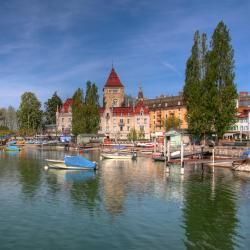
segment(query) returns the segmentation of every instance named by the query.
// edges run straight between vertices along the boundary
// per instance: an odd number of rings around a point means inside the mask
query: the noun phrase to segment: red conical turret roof
[[[112,67],[111,73],[110,74],[106,82],[105,87],[124,87],[119,78],[114,68]]]

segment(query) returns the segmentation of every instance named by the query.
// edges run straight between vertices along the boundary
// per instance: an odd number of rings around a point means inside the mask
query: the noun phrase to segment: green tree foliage
[[[206,43],[206,36],[204,33],[200,39],[198,30],[194,36],[194,43],[191,55],[187,61],[185,83],[183,95],[187,108],[187,119],[190,132],[197,136],[205,138],[206,134],[216,133],[219,139],[222,137],[226,129],[235,122],[236,109],[235,100],[237,97],[237,90],[234,81],[234,68],[233,49],[230,43],[231,39],[226,25],[221,21],[217,26],[213,34],[211,42],[211,50],[208,51]]]
[[[34,93],[30,92],[25,92],[21,97],[21,102],[19,108],[17,112],[17,116],[19,127],[25,133],[31,131],[37,131],[40,127],[42,119],[42,115],[41,104],[39,100],[37,98]]]
[[[180,128],[181,122],[181,120],[175,116],[170,116],[164,121],[165,127],[165,131],[168,131],[172,129],[176,129]]]
[[[48,124],[55,124],[56,122],[56,113],[57,109],[58,109],[62,106],[62,102],[61,98],[57,95],[57,92],[55,92],[51,98],[46,101],[44,105],[45,109],[44,116],[45,114],[45,123]]]
[[[201,39],[198,31],[196,31],[194,37],[194,42],[191,53],[191,56],[187,59],[186,70],[185,84],[183,94],[184,98],[187,108],[187,119],[188,125],[190,132],[194,134],[199,136],[204,135],[210,131],[207,114],[204,109],[204,95],[205,91],[204,80],[206,73],[206,61],[207,55],[206,36],[207,35],[203,34]]]
[[[143,140],[145,137],[145,132],[141,130],[136,134],[138,135],[138,139],[141,140]]]
[[[91,83],[89,80],[86,85],[86,95],[84,99],[84,97],[83,90],[79,89],[76,91],[73,97],[72,114],[72,131],[74,135],[77,135],[83,133],[97,133],[99,128],[100,119],[99,110],[99,100],[98,89],[95,83]]]
[[[8,127],[4,125],[0,125],[0,131],[4,130],[5,131],[9,130],[9,128]]]
[[[130,131],[127,136],[128,140],[132,141],[136,141],[138,138],[138,134],[135,128],[131,128]]]
[[[218,138],[222,138],[223,134],[229,126],[234,124],[237,110],[236,109],[237,89],[234,80],[235,76],[234,69],[234,52],[231,43],[231,39],[229,33],[229,31],[224,23],[221,21],[217,26],[212,36],[211,45],[211,50],[208,54],[208,59],[206,77],[205,81],[207,85],[207,90],[209,90],[207,93],[206,99],[209,103],[208,107],[211,113],[212,123],[212,128],[217,134]]]
[[[93,85],[89,80],[86,84],[86,91],[85,104],[83,107],[83,112],[85,119],[85,133],[97,133],[99,128],[100,119],[99,110],[99,100],[98,89],[94,82]]]
[[[72,99],[73,99],[72,110],[72,133],[77,136],[77,135],[85,132],[85,119],[83,110],[84,104],[84,94],[82,89],[78,88],[75,92]]]
[[[10,105],[7,109],[5,108],[1,108],[0,111],[0,125],[2,125],[8,127],[11,131],[17,130],[17,125],[16,110],[11,106]]]

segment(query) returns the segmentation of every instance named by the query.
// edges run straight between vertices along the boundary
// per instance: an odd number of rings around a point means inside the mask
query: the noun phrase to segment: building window
[[[120,131],[123,131],[123,126],[120,126]]]
[[[165,107],[169,106],[167,105],[169,104],[165,103]]]
[[[127,123],[129,124],[130,123],[130,119],[127,119]]]
[[[62,122],[64,122],[64,118],[62,118]]]
[[[130,131],[130,127],[128,125],[127,127],[127,131]]]
[[[140,126],[140,131],[143,132],[144,132],[144,126]]]
[[[112,107],[113,106],[114,107],[118,107],[118,100],[117,99],[113,99]]]
[[[147,124],[147,118],[144,118],[144,124]]]

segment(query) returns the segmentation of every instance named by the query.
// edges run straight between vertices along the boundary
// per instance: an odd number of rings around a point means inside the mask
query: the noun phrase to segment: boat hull
[[[133,156],[131,155],[122,155],[108,154],[101,154],[101,157],[104,159],[133,159]]]
[[[63,160],[56,160],[50,159],[46,159],[47,164],[48,168],[58,169],[67,170],[96,170],[97,166],[93,168],[91,167],[87,167],[71,166],[67,166],[64,162]]]

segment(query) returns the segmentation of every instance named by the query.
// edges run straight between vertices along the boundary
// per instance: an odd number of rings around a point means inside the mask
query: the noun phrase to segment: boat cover
[[[9,145],[9,147],[8,145],[6,149],[9,150],[17,150],[21,149],[17,146]]]
[[[249,158],[250,152],[249,148],[248,151],[243,152],[242,156],[240,157],[244,159],[245,159]]]
[[[64,158],[64,162],[66,166],[74,166],[81,167],[92,168],[96,168],[96,163],[91,161],[87,159],[82,156],[65,156]]]

